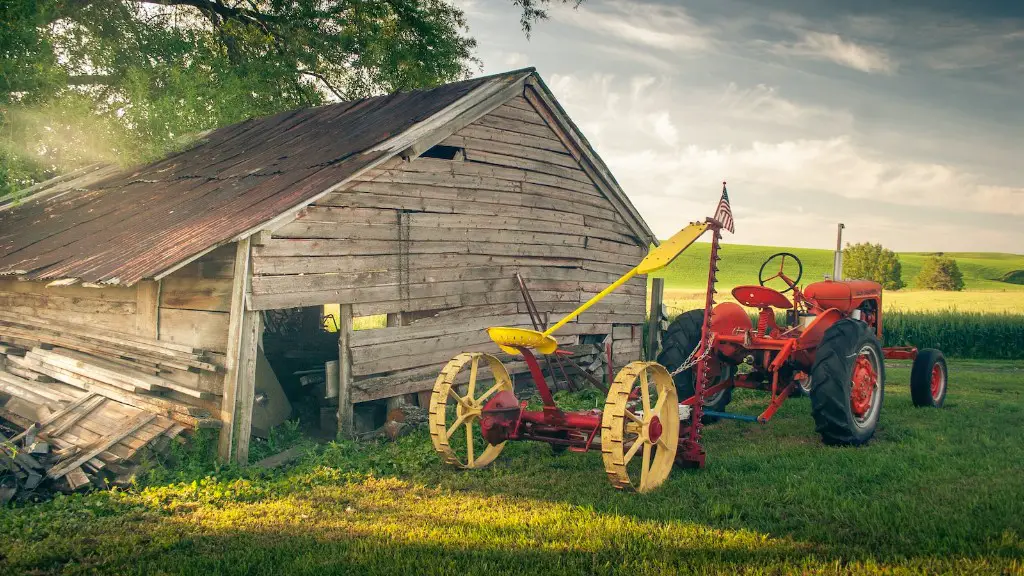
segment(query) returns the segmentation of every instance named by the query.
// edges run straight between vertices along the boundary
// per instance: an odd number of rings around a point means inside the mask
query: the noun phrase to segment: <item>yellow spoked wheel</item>
[[[490,445],[483,439],[479,424],[481,410],[488,400],[502,390],[513,391],[512,381],[499,359],[487,354],[475,352],[460,354],[448,362],[437,378],[431,396],[429,411],[429,428],[434,448],[445,462],[463,468],[473,469],[486,467],[496,458],[505,444]],[[482,394],[477,393],[482,384],[489,385]],[[465,394],[458,391],[464,385]]]
[[[679,410],[675,386],[666,368],[655,362],[631,362],[619,372],[609,391],[603,411],[601,445],[606,473],[614,486],[621,489],[632,488],[641,493],[650,491],[662,484],[671,472],[678,443],[679,429]]]

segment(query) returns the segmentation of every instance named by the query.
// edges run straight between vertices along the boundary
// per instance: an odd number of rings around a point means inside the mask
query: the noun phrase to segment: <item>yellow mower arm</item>
[[[543,332],[521,328],[493,327],[488,329],[489,336],[505,352],[515,354],[519,352],[512,346],[521,346],[534,348],[544,354],[553,353],[557,348],[557,342],[551,334],[578,316],[638,274],[647,274],[658,270],[668,265],[702,235],[708,229],[708,224],[693,222],[678,232],[668,240],[651,250],[639,264],[606,288]]]

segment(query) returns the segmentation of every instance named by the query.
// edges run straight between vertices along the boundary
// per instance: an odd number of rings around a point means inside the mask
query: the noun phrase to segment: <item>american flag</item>
[[[732,233],[734,233],[734,223],[725,182],[723,182],[722,196],[718,205],[714,218],[717,221],[727,230]]]

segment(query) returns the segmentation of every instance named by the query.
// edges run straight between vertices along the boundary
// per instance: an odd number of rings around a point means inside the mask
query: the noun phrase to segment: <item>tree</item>
[[[915,280],[915,286],[922,289],[952,291],[961,291],[964,287],[963,278],[955,259],[940,253],[931,256],[925,260],[921,270]]]
[[[843,252],[843,271],[845,277],[850,278],[872,280],[881,284],[883,288],[891,290],[903,288],[905,285],[901,277],[902,269],[898,256],[892,251],[884,248],[880,244],[860,243],[852,245],[848,243]]]
[[[400,90],[420,88],[465,78],[480,67],[463,12],[449,0],[4,0],[0,9],[0,192],[99,159],[132,163],[152,159],[174,147],[182,136],[278,111]],[[527,35],[535,22],[547,18],[546,6],[580,0],[508,0],[523,9],[520,24]]]

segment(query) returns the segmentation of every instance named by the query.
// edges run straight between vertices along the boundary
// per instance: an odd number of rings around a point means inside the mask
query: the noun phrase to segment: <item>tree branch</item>
[[[300,74],[313,77],[319,80],[341,101],[345,101],[347,98],[340,93],[324,76],[316,72],[307,70],[301,70]]]

